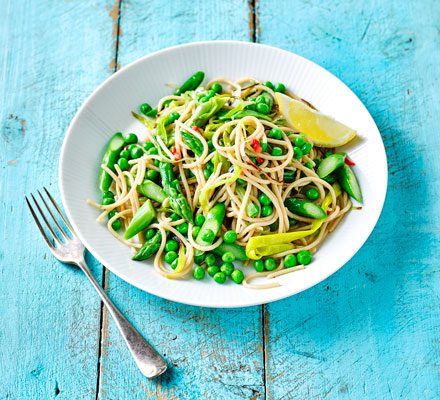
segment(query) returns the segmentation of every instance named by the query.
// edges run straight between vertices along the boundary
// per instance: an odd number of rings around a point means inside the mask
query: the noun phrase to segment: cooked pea
[[[219,284],[223,284],[226,280],[226,276],[225,273],[221,272],[217,272],[213,277],[214,281]]]
[[[168,252],[173,251],[177,251],[179,247],[179,245],[177,241],[172,239],[166,242],[165,249]]]
[[[159,174],[158,173],[156,170],[149,169],[146,173],[146,178],[150,180],[154,180],[157,179]]]
[[[217,273],[220,271],[219,267],[215,265],[211,266],[210,265],[207,269],[208,274],[212,277]]]
[[[179,214],[175,213],[172,213],[170,216],[171,221],[175,222],[176,221],[180,220],[182,218]]]
[[[204,279],[205,275],[205,270],[200,266],[196,265],[194,270],[193,271],[193,277],[198,280],[200,280]]]
[[[303,157],[303,153],[301,149],[300,148],[295,146],[294,149],[294,158],[298,160],[299,160]]]
[[[222,272],[227,276],[230,276],[234,270],[235,268],[233,264],[231,263],[225,263],[221,265],[220,270]]]
[[[267,217],[271,215],[272,215],[273,211],[273,207],[269,205],[265,206],[263,206],[262,209],[262,215],[263,217]]]
[[[116,231],[117,231],[122,228],[122,223],[120,219],[115,220],[112,224],[112,228]]]
[[[201,227],[199,226],[194,226],[192,232],[193,239],[194,238],[196,238],[199,233],[201,229]]]
[[[270,199],[265,193],[261,193],[258,197],[259,202],[264,206],[270,205],[272,203]]]
[[[125,138],[124,140],[126,144],[134,144],[138,142],[138,138],[136,134],[132,133],[129,133]]]
[[[150,142],[145,142],[143,145],[144,149],[147,151],[155,146],[154,145],[154,144]]]
[[[119,158],[119,159],[117,163],[121,170],[124,171],[128,170],[129,166],[128,160],[125,158]]]
[[[105,197],[109,197],[114,199],[114,193],[110,191],[105,191],[103,195],[103,199]]]
[[[205,263],[209,266],[211,266],[215,265],[216,261],[216,258],[214,254],[208,254],[205,259]]]
[[[153,237],[156,233],[157,232],[153,229],[151,228],[146,230],[145,235],[146,240],[148,240],[152,238],[153,238]]]
[[[109,205],[115,203],[115,199],[111,197],[104,197],[102,201],[102,205]]]
[[[150,155],[158,155],[158,149],[155,147],[151,147],[151,148],[147,150],[147,154]]]
[[[305,142],[301,147],[301,149],[304,155],[308,154],[311,150],[313,146],[310,142]]]
[[[281,129],[277,128],[272,128],[269,133],[269,137],[277,140],[281,140],[283,136]]]
[[[305,165],[307,168],[312,169],[314,168],[312,163],[310,162],[306,162]]]
[[[139,108],[140,112],[145,115],[151,111],[152,109],[152,108],[148,103],[144,103],[139,106]]]
[[[290,268],[296,266],[297,264],[297,260],[295,255],[293,254],[289,254],[285,256],[284,261],[284,265],[286,268]]]
[[[127,150],[122,150],[119,155],[120,158],[124,158],[128,160],[130,157],[130,152]]]
[[[262,148],[263,153],[264,152],[266,152],[268,147],[268,143],[266,142],[264,142],[260,141],[260,144]]]
[[[275,259],[271,258],[267,258],[264,262],[264,266],[267,271],[272,271],[276,269],[277,267],[277,265]]]
[[[269,89],[274,90],[275,88],[274,84],[272,82],[268,81],[267,80],[264,84],[264,86],[268,87]]]
[[[174,122],[180,118],[180,114],[176,112],[171,112],[168,116],[168,123],[170,124]]]
[[[277,83],[274,88],[275,93],[276,92],[285,93],[286,89],[285,85],[282,83]]]
[[[206,229],[202,234],[201,239],[206,242],[211,243],[214,241],[215,236],[214,232],[210,229]]]
[[[279,147],[273,147],[272,150],[272,156],[282,156],[283,152],[281,148]]]
[[[130,155],[132,159],[136,159],[140,158],[143,154],[143,150],[140,147],[136,146],[130,151]]]
[[[220,84],[216,82],[217,83],[215,83],[211,86],[211,90],[215,92],[216,93],[220,93],[222,92],[222,88],[221,84]]]
[[[315,188],[309,188],[306,192],[306,197],[311,200],[315,200],[319,198],[319,191]]]
[[[205,221],[205,217],[201,214],[197,214],[194,221],[196,226],[202,226]]]
[[[306,250],[301,250],[303,251],[298,252],[297,257],[298,263],[303,265],[307,265],[311,263],[312,259],[312,255],[311,255],[310,251]]]
[[[165,254],[164,258],[165,262],[169,264],[171,264],[174,260],[178,258],[178,254],[174,251],[169,251]]]
[[[238,178],[237,181],[238,184],[243,185],[247,183],[246,181],[240,178]]]
[[[194,262],[198,264],[199,264],[203,263],[206,257],[206,253],[203,252],[195,256],[194,257]]]
[[[264,264],[262,260],[254,260],[253,264],[254,268],[257,272],[263,272],[264,270]]]
[[[235,231],[231,230],[227,231],[223,234],[223,239],[225,243],[233,243],[235,242],[237,238],[237,234]]]
[[[186,235],[188,232],[188,225],[186,222],[181,224],[175,227],[177,231],[183,235]]]
[[[249,217],[254,218],[258,217],[260,211],[259,207],[255,204],[253,203],[249,203],[247,207],[247,212],[249,216]]]
[[[204,169],[203,172],[203,174],[206,180],[208,180],[211,175],[212,175],[212,171],[208,170],[209,169]]]
[[[244,278],[244,275],[242,271],[238,269],[236,269],[232,272],[231,277],[231,279],[237,284],[241,284]]]
[[[256,108],[257,111],[262,114],[266,114],[265,115],[270,113],[270,108],[267,104],[263,103],[257,103]]]
[[[222,261],[226,263],[232,263],[235,259],[235,257],[233,253],[228,251],[222,255]]]
[[[293,140],[294,146],[300,147],[303,146],[305,142],[305,138],[303,134],[298,135],[300,136],[295,137],[294,142]]]

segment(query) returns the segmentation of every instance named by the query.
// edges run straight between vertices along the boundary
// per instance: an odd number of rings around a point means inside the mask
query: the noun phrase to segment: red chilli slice
[[[181,159],[181,155],[179,151],[175,148],[177,147],[173,147],[172,150],[172,152],[176,161],[179,161]]]
[[[256,160],[258,164],[259,162],[259,164],[263,163],[264,160],[260,157],[257,157]]]
[[[197,126],[192,126],[191,128],[196,131],[199,131],[201,129]]]
[[[356,165],[355,162],[350,159],[351,158],[345,157],[344,161],[345,161],[346,164],[352,167]]]

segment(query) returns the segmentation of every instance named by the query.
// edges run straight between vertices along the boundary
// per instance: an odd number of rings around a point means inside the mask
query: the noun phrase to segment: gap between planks
[[[101,300],[100,316],[98,342],[98,352],[97,375],[96,388],[95,392],[96,394],[95,399],[98,400],[100,396],[101,378],[103,372],[101,360],[102,356],[102,348],[107,340],[108,332],[108,311]],[[119,45],[121,29],[121,16],[122,0],[115,0],[115,4],[109,14],[113,22],[112,34],[115,38],[114,45],[114,55],[110,63],[110,69],[112,74],[116,72],[120,67],[118,60]],[[109,273],[106,267],[102,264],[102,286],[105,292],[108,289]]]

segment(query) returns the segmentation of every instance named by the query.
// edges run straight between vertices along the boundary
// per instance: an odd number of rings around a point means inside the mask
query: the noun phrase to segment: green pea
[[[246,181],[240,178],[238,178],[237,181],[238,184],[243,185],[247,183]]]
[[[262,215],[263,217],[267,217],[271,215],[272,215],[273,211],[273,207],[269,205],[265,206],[263,206],[262,209]]]
[[[325,154],[325,156],[326,158],[334,154],[332,151],[327,151]]]
[[[168,123],[170,124],[174,122],[180,118],[180,114],[176,112],[171,112],[168,116]]]
[[[207,164],[206,162],[206,169],[207,169],[212,173],[214,169],[213,163],[210,160]]]
[[[172,187],[178,190],[179,188],[180,190],[180,184],[178,179],[173,179],[175,180],[171,181],[171,187]]]
[[[153,238],[153,237],[156,233],[157,232],[153,229],[151,228],[146,230],[145,235],[146,240],[149,240]]]
[[[283,152],[281,148],[279,147],[273,147],[272,150],[272,156],[282,156]]]
[[[171,99],[169,99],[163,102],[163,107],[167,107],[173,100]]]
[[[147,169],[146,175],[147,179],[151,180],[153,181],[157,179],[159,174],[158,173],[156,170],[149,169],[148,171]]]
[[[263,103],[257,103],[256,108],[256,109],[259,113],[264,114],[266,115],[270,113],[270,108],[267,104]]]
[[[225,243],[234,243],[237,239],[237,234],[235,231],[231,230],[227,231],[223,234],[223,239]]]
[[[263,153],[264,152],[266,152],[268,147],[268,143],[266,142],[264,142],[260,141],[260,144],[262,148]]]
[[[212,140],[208,140],[207,142],[208,146],[208,148],[211,152],[212,151],[214,150],[214,146],[212,142]]]
[[[289,226],[295,226],[298,222],[297,220],[293,218],[289,218]]]
[[[196,226],[202,226],[205,221],[205,218],[203,214],[197,214],[194,220]]]
[[[156,159],[154,161],[154,165],[157,167],[161,166],[160,165],[160,160]]]
[[[113,209],[114,210],[111,210],[107,215],[109,220],[110,219],[112,218],[116,215],[117,211]]]
[[[158,155],[158,149],[155,147],[151,147],[151,148],[147,150],[147,154],[150,155]]]
[[[316,167],[318,167],[320,165],[321,161],[321,159],[317,158],[316,158],[312,161],[314,161]]]
[[[124,140],[126,144],[134,144],[138,142],[138,138],[136,134],[132,133],[127,134],[127,135]]]
[[[128,170],[129,166],[128,160],[125,158],[119,158],[119,159],[117,163],[121,170],[123,171]]]
[[[304,145],[305,143],[305,138],[303,134],[298,135],[300,136],[295,137],[294,142],[293,140],[294,146],[300,147]]]
[[[124,158],[128,160],[130,157],[130,152],[127,150],[122,150],[120,153],[119,157],[122,158]]]
[[[268,87],[269,89],[274,90],[275,88],[274,84],[272,82],[268,81],[267,80],[264,84],[264,86]]]
[[[152,110],[152,108],[148,103],[144,103],[139,106],[139,108],[140,112],[145,115],[146,114]]]
[[[334,175],[331,174],[322,179],[325,181],[329,183],[334,183],[336,181],[336,177],[335,179]]]
[[[207,269],[208,274],[212,277],[220,271],[219,267],[215,265],[211,266],[210,265]]]
[[[155,146],[154,145],[152,142],[146,142],[142,144],[144,145],[143,146],[146,151],[147,151]]]
[[[307,168],[312,169],[314,168],[312,163],[310,162],[306,162],[305,165]]]
[[[214,240],[215,236],[214,232],[210,229],[205,229],[201,237],[202,240],[206,242],[212,243]]]
[[[215,91],[211,89],[212,90],[208,90],[206,94],[207,97],[210,98],[214,97],[216,93]]]
[[[204,279],[205,275],[205,271],[202,267],[197,265],[193,271],[193,277],[198,280],[200,280]]]
[[[267,271],[272,271],[276,269],[277,267],[277,265],[275,259],[271,258],[267,258],[264,262],[264,266]]]
[[[256,111],[256,104],[250,104],[246,106],[245,109],[253,111]]]
[[[257,272],[263,272],[264,270],[264,265],[262,260],[254,260],[253,264],[254,268]]]
[[[231,279],[237,284],[241,284],[244,279],[244,275],[242,271],[238,269],[236,269],[232,272],[231,277]]]
[[[211,90],[215,92],[216,93],[220,93],[222,92],[222,88],[221,84],[220,84],[216,82],[217,83],[215,83],[211,86]]]
[[[171,264],[174,260],[178,258],[178,254],[174,251],[169,251],[165,254],[164,258],[165,262],[169,264]]]
[[[180,220],[182,218],[179,214],[175,213],[172,213],[170,216],[171,221],[175,222],[176,221]]]
[[[166,242],[165,249],[168,252],[172,251],[176,252],[178,250],[179,246],[178,242],[175,240],[171,239]]]
[[[223,284],[226,280],[226,275],[222,272],[217,272],[213,277],[214,281],[219,284]]]
[[[205,263],[209,266],[211,266],[215,265],[216,261],[216,259],[215,255],[210,253],[210,254],[207,255],[205,259]]]
[[[109,205],[115,203],[115,199],[111,197],[104,197],[102,201],[102,205]]]
[[[290,268],[296,266],[297,264],[297,260],[295,255],[293,254],[289,254],[285,256],[284,261],[284,265],[286,268]]]
[[[275,93],[276,92],[285,93],[286,89],[285,85],[282,83],[277,83],[274,88]]]
[[[134,147],[130,152],[130,154],[132,159],[136,159],[140,158],[143,154],[143,150],[139,147]]]
[[[303,251],[298,252],[297,257],[298,263],[303,265],[307,265],[311,263],[312,259],[312,255],[311,255],[310,251],[306,250],[301,250]]]
[[[235,257],[233,253],[229,251],[226,251],[222,256],[222,261],[226,263],[233,263],[231,262],[235,261]]]
[[[194,262],[198,264],[199,264],[203,263],[206,257],[206,253],[203,252],[199,254],[194,257]]]
[[[188,232],[188,225],[186,222],[181,224],[175,227],[177,231],[183,235],[186,235]]]
[[[260,211],[259,207],[255,204],[253,203],[249,203],[247,207],[247,212],[249,216],[249,217],[254,218],[258,217]]]
[[[198,101],[201,103],[203,103],[209,101],[209,97],[207,96],[204,96],[200,97]]]
[[[283,136],[282,131],[278,128],[272,128],[269,133],[269,137],[277,140],[281,140]]]
[[[258,105],[258,103],[262,103],[267,104],[266,101],[266,100],[265,96],[258,95],[260,96],[256,97],[255,101]]]
[[[298,160],[299,160],[303,157],[303,153],[301,149],[300,148],[295,146],[294,149],[294,158]]]
[[[313,146],[310,142],[308,142],[304,143],[301,147],[301,149],[304,155],[308,154],[311,150]]]
[[[198,235],[201,229],[201,227],[199,226],[194,226],[192,232],[193,239],[194,237],[195,239]]]
[[[131,144],[127,146],[127,150],[131,153],[132,149],[136,148],[137,146],[138,148],[137,144]]]
[[[222,272],[227,276],[230,276],[234,270],[235,268],[233,264],[231,263],[225,263],[221,265],[220,270]]]
[[[120,219],[115,220],[112,224],[112,228],[116,231],[117,231],[122,228],[122,223]]]
[[[319,198],[319,191],[315,188],[309,188],[306,192],[306,197],[311,200],[315,200]]]
[[[204,169],[203,172],[203,174],[206,180],[208,180],[211,175],[212,175],[212,171],[207,170],[209,169]]]
[[[170,265],[173,270],[175,270],[177,268],[178,262],[178,258],[174,260]]]
[[[114,193],[110,191],[105,191],[103,195],[103,199],[105,197],[113,198],[114,200]]]

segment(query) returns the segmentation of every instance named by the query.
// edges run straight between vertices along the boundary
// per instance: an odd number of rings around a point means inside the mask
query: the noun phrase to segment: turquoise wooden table
[[[440,274],[439,159],[440,8],[436,0],[409,2],[396,1],[246,0],[140,1],[136,0],[48,1],[0,0],[0,339],[0,399],[325,399],[440,399]],[[367,106],[381,131],[389,159],[389,189],[384,211],[376,229],[361,251],[336,274],[313,288],[294,297],[264,306],[230,310],[201,309],[169,302],[137,290],[91,260],[92,269],[118,307],[167,358],[170,372],[152,382],[140,375],[114,325],[83,274],[58,264],[49,254],[31,221],[23,201],[24,195],[45,185],[58,196],[57,164],[64,133],[78,107],[95,86],[123,66],[141,56],[164,47],[190,41],[209,39],[232,39],[261,42],[293,51],[324,66],[348,84]]]

